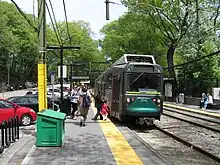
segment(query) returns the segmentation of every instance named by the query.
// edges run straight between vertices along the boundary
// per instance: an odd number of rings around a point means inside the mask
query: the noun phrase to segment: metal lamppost
[[[63,50],[67,49],[71,50],[69,49],[78,49],[79,51],[80,47],[78,46],[48,46],[47,49],[53,49],[51,50],[59,49],[60,51],[60,81],[61,95],[61,106],[63,102]]]
[[[13,57],[13,51],[12,51],[10,52],[9,53],[9,59],[7,69],[8,69],[7,82],[8,88],[10,85],[10,70],[11,64],[11,60]]]

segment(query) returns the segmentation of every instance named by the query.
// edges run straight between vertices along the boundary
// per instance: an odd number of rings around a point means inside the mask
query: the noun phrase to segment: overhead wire
[[[66,9],[65,0],[63,0],[63,4],[65,16],[66,27],[67,29],[67,34],[69,39],[69,43],[71,46],[71,40],[69,30],[67,18],[67,14]]]
[[[60,46],[62,45],[60,40],[56,29],[51,15],[49,8],[46,2],[46,7],[51,21],[53,28],[54,31],[56,35],[56,37],[58,41]]]
[[[61,33],[58,26],[55,15],[53,8],[53,6],[51,2],[51,0],[49,0],[50,5],[53,16],[53,17],[57,31],[58,35],[60,38],[60,40],[63,46],[63,42],[61,38]]]
[[[14,0],[11,0],[11,1],[15,6],[19,12],[24,18],[27,22],[35,31],[36,32],[40,31],[39,30],[36,26],[35,27],[27,17],[25,14],[20,8]]]
[[[169,69],[181,67],[186,65],[200,61],[208,57],[211,57],[220,53],[220,50],[219,50],[215,52],[213,52],[205,56],[203,56],[199,58],[197,58],[193,60],[189,61],[185,63],[179,64],[172,67],[167,67],[162,69]]]

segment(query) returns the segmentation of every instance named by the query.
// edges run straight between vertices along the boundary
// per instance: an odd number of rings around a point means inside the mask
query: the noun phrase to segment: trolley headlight
[[[130,103],[130,98],[127,98],[127,103]]]
[[[158,99],[157,102],[160,103],[160,99]]]

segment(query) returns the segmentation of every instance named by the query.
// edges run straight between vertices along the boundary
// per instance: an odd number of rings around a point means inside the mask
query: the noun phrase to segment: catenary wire
[[[61,42],[59,38],[58,34],[53,21],[51,14],[49,10],[49,8],[46,2],[47,11],[48,9],[49,17],[50,17],[53,28],[56,35],[56,37],[58,41],[60,46],[61,46]]]
[[[63,42],[61,38],[61,34],[57,23],[54,11],[53,6],[51,2],[51,0],[49,0],[50,5],[53,17],[54,21],[57,31],[58,35],[60,38],[61,43],[63,46]]]
[[[71,45],[71,40],[69,30],[67,18],[67,14],[66,9],[65,0],[63,0],[63,4],[65,16],[65,20],[66,24],[67,32],[69,40],[69,44]]]

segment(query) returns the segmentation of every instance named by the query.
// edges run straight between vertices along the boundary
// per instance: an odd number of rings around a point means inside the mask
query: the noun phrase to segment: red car
[[[11,117],[16,117],[14,116],[18,115],[19,119],[21,125],[25,125],[25,126],[29,125],[33,122],[36,121],[37,116],[34,110],[30,108],[18,106],[17,104],[13,103],[3,99],[0,99],[0,122],[1,124],[4,120],[6,121]]]

